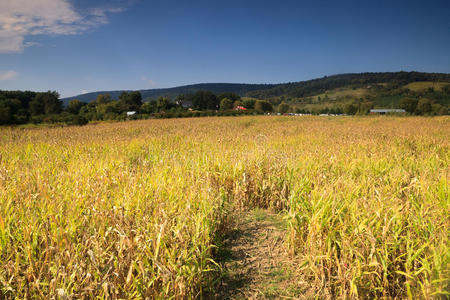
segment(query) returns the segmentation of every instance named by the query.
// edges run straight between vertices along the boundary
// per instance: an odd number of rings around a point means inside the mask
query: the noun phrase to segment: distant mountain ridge
[[[175,97],[181,94],[185,94],[194,93],[201,90],[209,91],[217,94],[218,93],[232,92],[243,96],[252,91],[259,91],[272,88],[276,86],[275,84],[250,84],[228,83],[201,83],[199,84],[195,84],[176,87],[168,88],[151,89],[143,90],[139,90],[143,99],[155,99],[160,96]],[[65,105],[70,101],[74,99],[77,99],[84,102],[89,102],[96,99],[99,94],[110,94],[112,99],[117,99],[121,93],[128,90],[118,90],[116,91],[101,91],[88,93],[61,99]]]
[[[428,81],[433,82],[446,82],[450,83],[450,73],[439,73],[407,72],[401,71],[399,72],[378,72],[352,73],[333,75],[306,81],[281,84],[278,84],[271,88],[265,90],[248,92],[247,96],[264,99],[273,97],[284,96],[299,98],[311,96],[325,92],[333,89],[350,86],[355,87],[361,87],[373,84],[387,83],[402,86],[414,82]]]
[[[254,84],[232,83],[203,83],[167,88],[140,90],[143,99],[155,99],[160,96],[165,96],[173,98],[181,94],[194,93],[201,90],[209,91],[215,93],[233,92],[242,96],[246,96],[263,99],[274,97],[284,96],[300,98],[319,94],[329,90],[347,86],[362,86],[370,84],[385,83],[404,85],[409,83],[422,81],[443,82],[450,82],[450,73],[403,72],[378,72],[352,73],[333,75],[305,81],[276,84]],[[123,90],[117,91],[102,91],[89,93],[66,98],[62,99],[65,106],[70,100],[77,99],[84,102],[89,102],[96,99],[99,94],[110,94],[113,99],[117,99]]]

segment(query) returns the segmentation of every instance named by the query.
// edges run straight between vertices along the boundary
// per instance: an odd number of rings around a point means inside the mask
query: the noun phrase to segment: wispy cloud
[[[0,81],[8,80],[12,80],[16,79],[17,75],[18,75],[16,71],[10,70],[0,70]]]
[[[145,82],[146,86],[150,87],[154,87],[156,84],[153,80],[148,78],[144,76],[140,78],[142,79],[141,80]]]
[[[26,48],[26,47],[41,46],[41,44],[37,42],[31,42],[27,41],[29,42],[24,42],[23,46]]]
[[[123,12],[124,9],[120,7],[105,7],[93,8],[84,13],[77,12],[68,0],[0,0],[0,53],[17,52],[22,52],[25,47],[31,45],[25,41],[26,36],[35,35],[47,34],[54,35],[68,35],[79,34],[91,28],[108,23],[108,14]]]

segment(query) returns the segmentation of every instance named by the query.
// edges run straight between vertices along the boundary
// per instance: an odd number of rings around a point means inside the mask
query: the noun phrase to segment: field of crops
[[[449,211],[449,164],[450,118],[392,117],[272,117],[260,116],[136,121],[72,127],[30,129],[0,128],[0,298],[46,298],[57,295],[61,298],[199,298],[208,295],[217,287],[222,269],[215,257],[231,215],[239,209],[271,208],[286,219],[286,244],[292,257],[302,262],[296,271],[302,279],[297,285],[322,298],[415,298],[448,297],[450,274]]]

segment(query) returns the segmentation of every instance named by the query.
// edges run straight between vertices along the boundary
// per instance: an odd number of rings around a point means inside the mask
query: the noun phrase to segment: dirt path
[[[286,227],[281,217],[269,211],[259,209],[236,214],[232,228],[226,237],[223,249],[218,261],[223,265],[225,274],[221,282],[221,286],[214,298],[222,299],[301,299],[302,290],[301,283],[295,275],[296,264],[292,257],[287,254],[284,240]]]

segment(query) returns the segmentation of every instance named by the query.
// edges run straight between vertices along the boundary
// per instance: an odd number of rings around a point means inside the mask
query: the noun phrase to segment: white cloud
[[[153,80],[148,78],[144,76],[144,77],[141,78],[142,82],[143,80],[147,86],[152,87],[156,85],[156,84]]]
[[[7,80],[12,80],[16,79],[17,75],[17,72],[12,70],[0,70],[0,81]]]
[[[31,42],[27,41],[29,42],[24,42],[23,44],[26,49],[26,47],[41,46],[41,44],[37,42]]]
[[[108,23],[107,15],[111,13],[117,13],[123,11],[123,8],[93,8],[83,15],[75,10],[68,0],[0,0],[0,53],[15,52],[21,52],[28,44],[24,41],[26,36],[43,34],[66,35],[79,34],[93,27]]]

